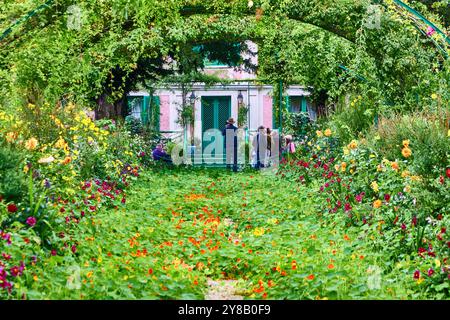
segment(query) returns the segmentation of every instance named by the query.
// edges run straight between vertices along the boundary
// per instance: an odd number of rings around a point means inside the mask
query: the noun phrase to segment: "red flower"
[[[390,201],[391,196],[389,194],[385,194],[384,197],[385,201],[388,202]]]
[[[446,174],[447,178],[450,178],[450,167],[448,168],[446,168]]]
[[[76,253],[77,249],[76,245],[72,245],[71,250],[74,254]]]
[[[149,276],[150,275],[153,274],[153,270],[151,267],[148,271]]]
[[[417,225],[417,218],[415,215],[412,220],[412,225],[415,226]]]
[[[414,273],[413,279],[414,278],[416,280],[418,280],[420,277],[420,271],[418,270],[417,269]]]
[[[58,255],[57,254],[57,251],[54,249],[51,250],[51,255],[54,256]]]
[[[8,205],[7,208],[8,212],[10,213],[14,213],[18,211],[18,210],[17,206],[13,203],[12,203]]]
[[[435,272],[431,267],[428,271],[428,273],[427,273],[430,278]]]

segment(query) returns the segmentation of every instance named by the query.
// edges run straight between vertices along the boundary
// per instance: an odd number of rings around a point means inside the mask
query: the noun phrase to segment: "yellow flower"
[[[357,142],[356,140],[352,140],[348,146],[347,145],[348,149],[352,150],[357,148]]]
[[[254,235],[257,236],[262,236],[265,232],[264,228],[255,228],[253,232]]]
[[[417,281],[417,284],[420,285],[424,280],[421,276]]]
[[[402,149],[402,155],[406,158],[410,157],[412,153],[410,148],[406,147]]]
[[[437,268],[439,268],[441,265],[441,263],[439,259],[435,259],[434,261]]]
[[[322,137],[323,135],[322,131],[318,130],[316,131],[317,137]]]
[[[376,181],[373,181],[371,184],[371,188],[376,192],[380,191],[379,190],[379,187]]]
[[[67,144],[66,143],[65,141],[61,136],[55,144],[54,147],[60,149],[61,149],[65,148]]]
[[[435,93],[434,92],[431,96],[432,99],[435,100],[438,98],[437,94]]]
[[[404,188],[404,192],[409,193],[411,192],[411,187],[408,185]]]
[[[38,279],[37,275],[34,275],[33,278],[34,281],[38,281]]]
[[[34,138],[31,138],[25,142],[25,148],[30,151],[35,149],[36,148],[38,144],[38,140]]]
[[[341,165],[341,171],[344,172],[346,171],[347,163],[346,162],[342,162]]]
[[[376,208],[380,208],[382,205],[382,201],[380,200],[376,200],[375,202],[374,200],[373,207]]]
[[[343,148],[344,155],[348,155],[349,153],[349,149],[346,147]]]
[[[328,137],[332,135],[332,131],[330,129],[326,129],[324,132],[324,135]]]
[[[403,144],[404,147],[409,147],[409,145],[410,141],[408,140],[403,140],[402,144]]]
[[[93,274],[93,272],[91,271],[86,274],[87,278],[91,278]]]
[[[23,169],[24,174],[25,173],[28,173],[29,169],[28,165],[25,165]]]
[[[409,176],[410,174],[411,173],[407,170],[403,171],[401,175],[403,179],[404,178],[405,178]]]
[[[334,167],[336,172],[337,171],[338,171],[340,167],[338,166],[340,165],[335,165]]]

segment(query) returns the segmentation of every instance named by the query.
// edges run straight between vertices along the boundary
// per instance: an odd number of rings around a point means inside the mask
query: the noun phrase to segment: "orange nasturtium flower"
[[[335,268],[334,264],[330,263],[328,266],[328,269],[334,269]]]
[[[402,149],[402,153],[403,157],[407,158],[411,156],[412,152],[410,148],[409,150],[409,147],[405,147]]]
[[[68,156],[66,157],[65,158],[62,162],[62,164],[66,165],[70,163],[72,160],[72,158]]]
[[[376,200],[375,202],[374,200],[373,207],[376,208],[380,208],[382,205],[382,201],[380,200]]]
[[[316,277],[312,274],[311,274],[307,276],[308,281],[309,280],[312,280]]]
[[[348,146],[346,147],[351,150],[358,148],[357,147],[357,142],[356,140],[352,140]]]
[[[396,171],[400,170],[399,169],[399,166],[397,162],[392,162],[391,164],[391,168]]]

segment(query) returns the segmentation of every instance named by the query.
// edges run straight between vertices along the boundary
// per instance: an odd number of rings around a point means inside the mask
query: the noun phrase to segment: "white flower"
[[[48,157],[39,159],[38,162],[39,163],[43,164],[47,164],[52,162],[56,159],[52,156],[50,156]]]

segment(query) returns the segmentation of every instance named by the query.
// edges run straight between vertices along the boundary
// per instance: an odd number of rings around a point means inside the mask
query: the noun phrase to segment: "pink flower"
[[[77,250],[77,246],[76,245],[72,245],[71,250],[74,254],[75,254]]]
[[[430,268],[427,273],[430,278],[435,272],[432,268]]]
[[[352,208],[350,204],[351,203],[345,203],[345,210],[346,212],[351,210]]]
[[[428,26],[426,35],[428,36],[432,36],[435,32],[434,28],[433,28],[430,26]]]
[[[54,249],[51,250],[51,255],[54,256],[58,255],[57,254],[57,251]]]
[[[403,223],[402,222],[401,228],[402,230],[406,230],[406,225]]]
[[[28,217],[26,221],[26,222],[29,226],[33,227],[35,226],[37,221],[35,217]]]

